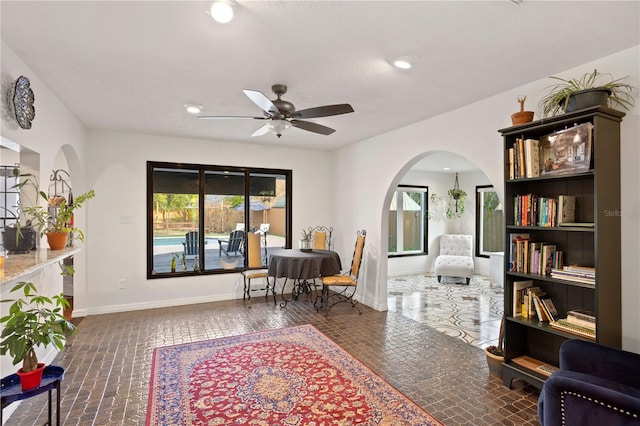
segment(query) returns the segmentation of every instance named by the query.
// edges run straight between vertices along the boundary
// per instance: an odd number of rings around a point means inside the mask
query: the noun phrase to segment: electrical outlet
[[[124,278],[120,278],[122,279],[119,279],[119,289],[126,289],[126,280]]]

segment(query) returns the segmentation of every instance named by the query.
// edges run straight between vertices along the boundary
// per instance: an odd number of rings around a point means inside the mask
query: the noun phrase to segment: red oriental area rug
[[[442,424],[312,326],[306,325],[154,349],[146,425],[285,425],[289,426],[354,425],[438,425]]]

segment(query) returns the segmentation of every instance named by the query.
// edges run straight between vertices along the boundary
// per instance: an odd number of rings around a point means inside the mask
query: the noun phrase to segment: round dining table
[[[341,273],[341,261],[337,252],[325,250],[313,250],[283,249],[269,255],[269,260],[268,275],[274,279],[281,278],[286,278],[282,288],[282,296],[283,302],[280,306],[285,307],[287,303],[293,299],[297,299],[299,295],[305,293],[310,295],[315,289],[315,279],[323,276],[336,275]],[[285,297],[285,290],[288,278],[294,281],[290,300]]]

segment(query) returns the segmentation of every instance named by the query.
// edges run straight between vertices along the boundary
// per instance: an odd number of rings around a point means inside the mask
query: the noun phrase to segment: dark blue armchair
[[[640,354],[624,351],[577,339],[564,341],[560,349],[560,369],[545,381],[538,403],[538,414],[542,426],[570,425],[640,425]]]

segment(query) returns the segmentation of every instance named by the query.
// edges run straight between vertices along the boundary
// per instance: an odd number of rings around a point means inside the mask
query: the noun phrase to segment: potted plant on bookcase
[[[499,333],[498,344],[496,345],[490,345],[485,348],[485,352],[490,373],[502,378],[502,364],[504,361],[504,335],[505,317],[503,314],[501,321]]]
[[[539,102],[539,109],[543,117],[554,116],[559,114],[599,105],[605,106],[609,105],[621,107],[628,111],[636,104],[632,93],[637,89],[633,86],[622,82],[626,77],[615,79],[609,74],[603,74],[595,69],[591,72],[587,73],[578,78],[566,79],[550,76],[560,83],[546,87],[546,92]],[[607,75],[610,81],[601,81]]]
[[[38,362],[35,347],[52,344],[59,350],[63,349],[68,335],[75,331],[75,326],[63,316],[63,310],[69,306],[69,302],[65,299],[63,294],[56,295],[51,298],[39,294],[35,285],[30,282],[19,282],[9,292],[23,292],[21,298],[2,300],[1,303],[12,302],[8,314],[0,319],[0,324],[5,324],[0,337],[0,355],[9,354],[13,359],[14,366],[22,361],[22,366],[17,373],[20,378],[23,391],[39,387],[45,365]]]

